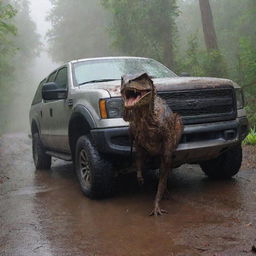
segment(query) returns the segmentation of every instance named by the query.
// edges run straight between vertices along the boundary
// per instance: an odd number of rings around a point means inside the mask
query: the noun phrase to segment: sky
[[[51,4],[49,0],[30,0],[30,13],[31,17],[36,24],[37,30],[41,37],[41,41],[44,45],[44,51],[41,52],[40,56],[36,58],[33,72],[35,76],[38,80],[38,82],[40,81],[51,72],[61,64],[54,63],[51,59],[47,52],[47,43],[46,34],[51,25],[46,19],[51,7]]]
[[[37,31],[42,37],[42,41],[45,42],[46,42],[45,37],[45,35],[47,31],[50,27],[50,23],[47,21],[45,19],[50,9],[50,7],[51,5],[49,0],[30,0],[31,5],[30,3],[31,15],[31,16],[35,23],[36,22],[37,27]]]

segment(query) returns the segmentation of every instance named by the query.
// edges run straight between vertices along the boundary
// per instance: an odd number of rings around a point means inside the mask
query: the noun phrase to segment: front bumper
[[[217,157],[218,155],[230,147],[241,142],[246,136],[248,132],[248,121],[246,117],[242,117],[235,120],[202,124],[186,125],[184,128],[184,132],[181,141],[174,154],[174,159],[177,164],[188,163],[192,163]],[[128,156],[131,151],[131,145],[129,137],[129,127],[118,127],[116,128],[96,129],[91,131],[91,135],[98,150],[104,153]]]

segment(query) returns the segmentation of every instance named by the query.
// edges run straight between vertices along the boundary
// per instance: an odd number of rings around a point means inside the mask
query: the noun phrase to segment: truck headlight
[[[237,109],[242,109],[244,106],[244,99],[243,92],[241,88],[235,88],[236,99],[237,103]]]
[[[108,118],[121,118],[123,115],[123,100],[120,98],[112,98],[108,99],[102,99],[99,101],[99,105],[100,109],[101,118],[105,119]]]

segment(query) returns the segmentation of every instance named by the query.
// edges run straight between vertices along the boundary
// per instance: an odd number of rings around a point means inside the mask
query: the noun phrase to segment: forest
[[[53,61],[60,63],[73,59],[91,57],[115,55],[127,55],[151,57],[163,63],[177,73],[186,72],[193,76],[202,76],[223,77],[231,79],[238,83],[244,90],[247,113],[252,127],[256,127],[256,14],[256,0],[250,0],[121,0],[51,0],[51,9],[47,16],[51,26],[47,34],[48,43],[47,47]],[[2,0],[0,4],[0,112],[1,118],[0,133],[9,129],[8,123],[10,118],[10,104],[15,103],[20,112],[20,116],[29,114],[22,110],[24,104],[29,105],[32,99],[24,96],[27,94],[32,96],[39,81],[31,80],[29,73],[34,58],[40,54],[41,48],[40,36],[37,34],[35,24],[30,15],[29,0]],[[28,122],[27,115],[21,118]],[[27,101],[22,101],[23,96]]]
[[[31,102],[31,97],[35,91],[36,85],[30,74],[34,58],[41,52],[41,46],[40,37],[36,31],[36,26],[30,15],[29,4],[31,3],[27,0],[6,0],[0,1],[0,134],[4,132],[23,131],[26,129],[28,121],[28,112]]]

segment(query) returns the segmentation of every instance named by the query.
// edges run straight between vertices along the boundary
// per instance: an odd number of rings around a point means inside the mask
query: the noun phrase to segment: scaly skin
[[[138,182],[143,184],[143,178],[142,174],[143,170],[143,164],[147,156],[156,157],[154,156],[160,157],[161,161],[160,170],[160,174],[157,192],[154,202],[154,207],[150,215],[153,216],[163,215],[166,211],[160,208],[159,204],[165,192],[168,194],[167,185],[168,174],[172,166],[172,156],[180,140],[183,131],[183,127],[181,119],[178,114],[172,112],[164,100],[158,97],[153,82],[146,73],[135,76],[125,76],[122,78],[121,93],[125,103],[124,120],[129,121],[131,134],[135,141],[137,174]],[[147,90],[147,95],[138,100],[133,106],[129,102],[129,92],[135,90],[136,88],[136,92]]]

